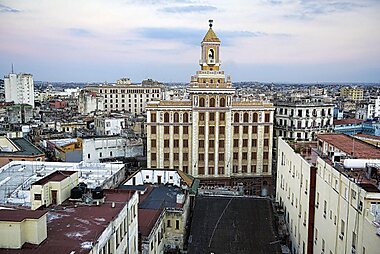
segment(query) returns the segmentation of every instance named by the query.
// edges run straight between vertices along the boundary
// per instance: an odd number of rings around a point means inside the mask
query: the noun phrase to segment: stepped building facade
[[[177,100],[164,100],[147,103],[147,158],[148,168],[172,168],[179,169],[201,180],[201,184],[207,185],[232,186],[243,182],[247,194],[256,194],[265,193],[270,190],[271,180],[271,174],[273,122],[274,109],[273,104],[260,101],[234,101],[235,89],[232,85],[230,77],[225,75],[224,71],[220,70],[220,46],[221,42],[214,32],[210,22],[210,27],[201,44],[201,58],[199,63],[201,68],[191,79],[188,89],[189,99]]]

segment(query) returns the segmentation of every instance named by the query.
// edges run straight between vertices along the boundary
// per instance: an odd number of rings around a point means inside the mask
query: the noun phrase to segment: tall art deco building
[[[147,163],[149,168],[177,168],[201,180],[201,185],[210,185],[229,186],[244,183],[247,194],[259,194],[263,189],[270,190],[271,181],[272,141],[274,106],[270,103],[251,101],[234,101],[235,90],[232,86],[230,76],[225,76],[224,71],[220,70],[220,46],[221,42],[212,29],[212,22],[201,44],[201,57],[200,62],[201,70],[191,77],[191,81],[188,88],[190,99],[184,100],[164,100],[147,103]]]

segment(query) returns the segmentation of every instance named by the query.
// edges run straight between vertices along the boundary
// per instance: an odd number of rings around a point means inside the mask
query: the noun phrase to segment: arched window
[[[210,107],[215,107],[215,100],[216,99],[212,98],[210,100]]]
[[[201,107],[205,107],[205,99],[204,98],[200,98],[199,101],[199,106]]]
[[[208,55],[209,61],[213,61],[215,56],[214,55],[214,50],[213,49],[209,49],[209,54]]]
[[[169,122],[169,113],[165,113],[164,116],[164,122]]]
[[[244,113],[243,120],[244,122],[248,122],[249,117],[248,113]]]
[[[176,111],[176,113],[174,113],[174,122],[179,122],[179,115]]]
[[[220,101],[220,107],[225,107],[225,98],[221,98]]]
[[[184,113],[183,116],[183,122],[188,122],[188,113]]]
[[[239,122],[239,113],[235,113],[234,116],[234,122]]]
[[[258,122],[258,115],[259,114],[255,113],[253,115],[253,122]]]

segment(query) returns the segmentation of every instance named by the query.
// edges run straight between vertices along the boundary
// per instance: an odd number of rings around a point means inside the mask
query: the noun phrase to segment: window
[[[221,122],[225,121],[225,113],[221,112],[220,114],[219,112],[219,119]]]
[[[102,156],[102,152],[100,152],[99,155],[100,159]]]
[[[218,106],[222,107],[225,107],[225,98],[220,98],[220,105]]]
[[[269,146],[269,139],[264,139],[264,146],[267,147]]]
[[[184,126],[183,129],[183,134],[188,134],[188,126]]]
[[[215,121],[215,113],[211,112],[209,114],[209,120],[211,121]]]
[[[247,152],[243,152],[242,154],[242,158],[243,160],[247,160]]]
[[[263,172],[266,173],[268,172],[268,165],[263,165]]]
[[[164,160],[167,160],[165,161],[169,160],[169,153],[164,153]]]
[[[204,98],[200,98],[199,101],[199,107],[205,107],[205,99]]]
[[[252,147],[257,147],[257,139],[252,139]]]
[[[176,139],[174,141],[174,147],[177,147],[175,148],[179,147],[179,141],[180,140]]]
[[[248,122],[249,121],[249,117],[248,113],[244,113],[243,118],[243,122]]]
[[[345,223],[342,219],[341,221],[341,235],[344,236],[345,228]]]
[[[178,231],[179,227],[179,220],[176,220],[176,228]]]
[[[235,147],[239,147],[239,139],[234,139],[233,146]]]
[[[204,121],[205,119],[205,114],[203,113],[199,113],[199,121]]]
[[[247,165],[242,165],[242,173],[247,173]]]
[[[258,114],[257,113],[253,113],[253,122],[258,122]]]
[[[204,167],[199,167],[198,170],[198,174],[200,175],[204,175]]]
[[[179,126],[174,126],[174,134],[179,134]]]
[[[188,161],[188,153],[183,153],[183,161]]]
[[[264,126],[264,133],[269,133],[270,127],[268,126]]]
[[[188,113],[184,113],[183,116],[183,122],[188,122]]]
[[[165,113],[164,116],[164,122],[169,122],[169,113]]]
[[[169,126],[164,126],[164,134],[169,134]]]
[[[225,135],[225,127],[223,126],[219,126],[219,134],[221,135]]]
[[[251,165],[251,171],[252,173],[256,173],[256,165]]]
[[[174,122],[179,122],[179,115],[176,111],[176,113],[174,113]]]
[[[42,200],[42,195],[40,194],[34,194],[34,200]]]
[[[89,160],[91,158],[91,154],[89,154],[87,156]]]
[[[199,156],[198,160],[200,161],[204,161],[204,153],[200,153]]]
[[[248,139],[243,139],[243,147],[247,147],[248,145]]]
[[[252,132],[253,134],[257,134],[257,126],[253,126],[252,128]]]
[[[248,134],[248,126],[244,126],[243,128],[243,132],[244,134]]]
[[[167,220],[167,227],[170,228],[171,226],[171,221],[169,220]]]
[[[239,113],[235,113],[234,116],[234,122],[239,122]]]
[[[152,161],[155,161],[156,159],[156,153],[152,153],[151,156]]]
[[[356,249],[356,246],[357,236],[355,232],[353,232],[352,235],[352,248],[355,249]]]
[[[234,134],[238,134],[239,132],[239,126],[234,126]]]
[[[210,126],[209,129],[209,135],[214,135],[215,133],[215,127],[214,126]]]
[[[156,122],[156,113],[151,113],[151,122]]]
[[[212,98],[210,100],[210,107],[215,107],[215,100],[216,99]]]
[[[224,140],[220,140],[219,143],[219,148],[224,148]]]
[[[209,140],[209,149],[213,149],[214,147],[214,140]],[[210,158],[209,157],[209,159],[210,159]]]
[[[218,157],[219,161],[224,161],[224,153],[219,153]]]
[[[263,159],[269,159],[269,153],[268,152],[264,152],[263,155]]]
[[[205,133],[205,127],[204,126],[200,126],[199,129],[199,135],[204,135]]]
[[[233,154],[233,158],[234,160],[238,160],[238,152],[234,152]]]
[[[156,126],[151,126],[151,134],[156,134]]]
[[[169,148],[169,140],[167,139],[165,140],[164,141],[164,148]]]
[[[183,147],[187,148],[188,146],[188,140],[186,139],[184,140],[183,141]]]

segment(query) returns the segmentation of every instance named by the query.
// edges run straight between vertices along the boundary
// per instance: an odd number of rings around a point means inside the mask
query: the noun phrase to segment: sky
[[[200,43],[208,29],[208,19],[214,19],[214,31],[222,41],[221,50],[222,69],[231,76],[233,81],[286,82],[304,83],[327,82],[380,82],[380,0],[183,0],[0,0],[0,75],[5,75],[10,72],[12,62],[16,72],[32,73],[35,80],[45,81],[88,82],[113,82],[122,77],[129,77],[132,81],[137,83],[149,78],[165,82],[189,82],[191,76],[199,69]]]

